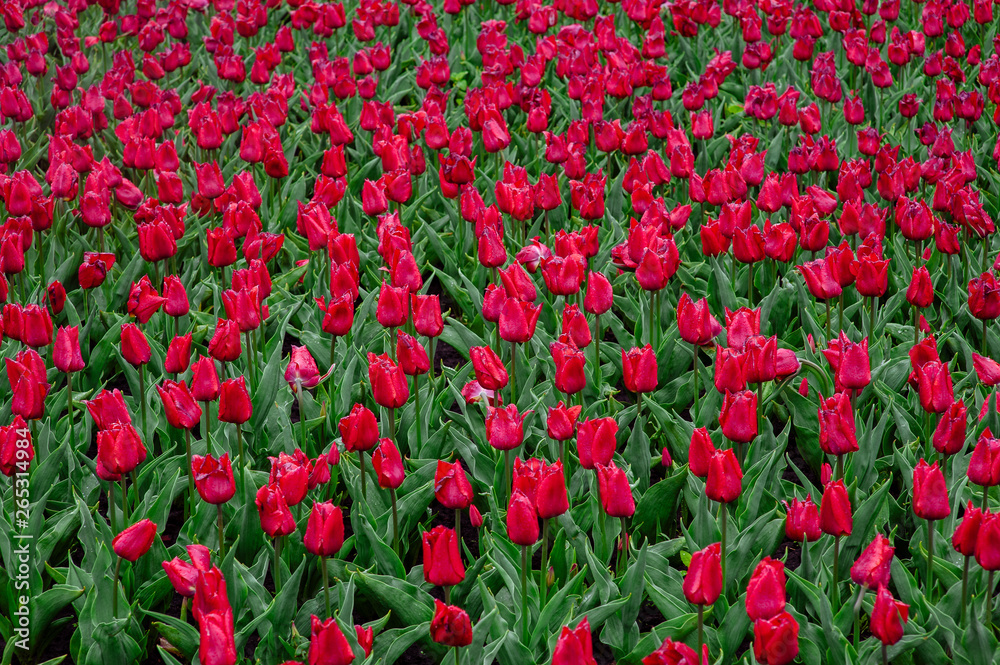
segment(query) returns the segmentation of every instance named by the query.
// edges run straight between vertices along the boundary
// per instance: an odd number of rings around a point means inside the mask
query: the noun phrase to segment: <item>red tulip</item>
[[[349,414],[340,420],[338,425],[345,448],[349,452],[370,450],[379,439],[378,422],[373,412],[360,404],[355,404]]]
[[[53,348],[53,363],[59,371],[66,373],[82,371],[85,366],[82,359],[79,341],[79,330],[77,326],[71,327],[60,327],[56,333],[55,344]]]
[[[704,665],[708,662],[707,653],[707,645],[703,645],[702,655],[701,659],[695,650],[682,642],[676,642],[668,637],[658,648],[642,660],[642,665]]]
[[[145,336],[141,330],[134,324],[122,324],[121,329],[121,353],[125,360],[135,367],[148,363],[151,358],[151,349]]]
[[[193,455],[191,459],[191,472],[194,477],[195,486],[202,499],[208,503],[215,505],[223,504],[229,501],[235,494],[236,488],[232,469],[228,452],[217,459],[210,454],[205,456]]]
[[[576,423],[578,417],[582,411],[582,406],[578,405],[570,407],[566,406],[562,400],[554,407],[549,407],[548,412],[548,416],[546,421],[547,433],[549,437],[557,441],[565,441],[573,438],[576,430]]]
[[[699,345],[705,345],[712,344],[712,340],[722,331],[721,324],[710,314],[707,298],[694,302],[685,292],[680,298],[677,308],[677,315],[678,327],[681,338],[690,344]]]
[[[239,326],[236,322],[228,319],[219,319],[216,323],[216,327],[208,347],[209,354],[216,360],[223,362],[231,362],[239,358],[242,351]]]
[[[747,612],[752,620],[769,619],[783,612],[786,604],[785,591],[786,580],[784,570],[784,564],[769,557],[765,557],[757,565],[748,583],[745,603]]]
[[[328,501],[323,503],[315,503],[309,517],[303,543],[307,551],[314,555],[324,557],[332,556],[340,550],[344,541],[344,526],[342,510]]]
[[[191,391],[196,400],[203,402],[215,401],[221,392],[221,385],[213,358],[203,357],[195,361],[192,366],[192,376]]]
[[[612,418],[606,417],[597,419],[585,420],[578,425],[577,438],[578,454],[581,466],[586,469],[596,469],[598,465],[609,465],[617,446],[616,438],[618,429],[617,422]]]
[[[320,381],[320,374],[315,360],[305,346],[292,346],[289,362],[284,373],[284,378],[293,392],[297,393],[302,389],[314,388]]]
[[[881,585],[886,585],[890,581],[891,565],[894,554],[894,548],[889,540],[880,533],[877,533],[874,539],[866,548],[852,566],[851,571],[851,578],[857,584],[875,591]]]
[[[790,504],[783,502],[786,509],[786,522],[785,531],[788,538],[796,542],[808,541],[813,542],[821,538],[819,511],[815,503],[808,494],[804,502],[794,497]]]
[[[724,397],[719,418],[724,436],[731,441],[742,443],[747,443],[753,440],[758,434],[757,419],[757,395],[751,391],[744,391],[733,393],[727,391]]]
[[[423,295],[411,294],[410,299],[415,329],[418,334],[428,337],[439,337],[443,331],[444,325],[442,319],[440,301],[438,295]]]
[[[613,291],[610,283],[607,278],[601,273],[592,271],[588,273],[587,284],[587,289],[584,300],[584,309],[589,313],[596,315],[600,315],[610,310],[613,303]]]
[[[554,381],[557,390],[568,395],[576,394],[586,386],[586,376],[585,372],[586,360],[583,353],[572,343],[568,344],[560,341],[550,343],[550,349],[556,369]]]
[[[822,450],[828,454],[839,456],[859,450],[856,434],[854,415],[849,396],[841,391],[826,399],[820,394],[820,405],[818,411],[820,430],[819,444]]]
[[[930,306],[933,302],[934,296],[933,287],[929,272],[925,266],[914,267],[910,284],[906,292],[906,297],[908,302],[915,307],[920,308],[925,308]]]
[[[914,470],[913,479],[913,510],[917,517],[929,520],[943,519],[951,514],[946,482],[937,462],[929,466],[922,458]]]
[[[157,533],[157,525],[149,519],[143,519],[120,532],[113,540],[113,547],[115,554],[123,559],[133,562],[137,560],[149,550],[153,543]]]
[[[622,348],[623,379],[626,389],[634,393],[644,393],[654,391],[657,386],[657,361],[651,345],[647,344],[644,348],[634,348],[627,352]]]
[[[400,453],[393,442],[387,438],[380,439],[378,448],[372,453],[372,461],[380,486],[384,489],[397,489],[403,482],[405,473]]]
[[[528,546],[534,545],[538,540],[540,532],[536,510],[530,499],[520,489],[516,489],[512,492],[507,512],[507,536],[515,545]]]
[[[157,386],[157,391],[161,398],[164,408],[164,412],[170,425],[178,429],[192,430],[199,423],[202,413],[201,409],[190,392],[185,382],[177,382],[167,379],[163,384]]]
[[[970,500],[967,505],[961,521],[957,527],[952,537],[952,546],[959,553],[967,557],[975,555],[979,531],[984,517],[983,511],[975,506]]]
[[[729,503],[736,500],[741,494],[741,483],[743,474],[738,461],[732,449],[716,450],[710,460],[706,484],[706,494],[711,500],[723,503]]]
[[[923,364],[916,372],[920,402],[925,411],[933,413],[943,413],[950,407],[954,400],[951,376],[947,364],[935,361],[931,361]]]
[[[798,640],[799,626],[796,620],[787,612],[782,612],[768,619],[759,619],[754,622],[754,659],[763,665],[786,665],[795,660],[799,652],[799,644]]]
[[[164,370],[169,373],[178,374],[185,372],[188,368],[190,364],[190,348],[192,340],[192,333],[186,335],[174,337],[169,344],[164,362]]]
[[[309,652],[309,665],[349,665],[355,658],[353,651],[346,637],[341,630],[335,618],[330,618],[322,621],[315,615],[311,615],[311,630]]]
[[[489,347],[472,347],[469,352],[476,378],[480,385],[486,390],[495,391],[502,389],[507,385],[509,379],[508,374],[503,364],[495,352]]]
[[[376,403],[384,407],[392,409],[399,408],[406,402],[409,396],[409,391],[404,372],[385,354],[379,355],[369,352],[368,357],[369,366],[368,371],[373,397]]]
[[[218,420],[222,422],[242,424],[248,421],[252,414],[252,403],[246,385],[244,376],[234,379],[228,379],[222,383],[219,398]]]
[[[463,610],[455,606],[446,605],[439,600],[435,600],[435,613],[430,625],[430,635],[434,642],[450,647],[461,647],[471,644],[473,636],[471,622],[467,613]]]
[[[574,630],[564,625],[553,651],[552,665],[597,665],[593,655],[593,648],[591,630],[586,617],[584,617]]]
[[[308,481],[310,469],[310,462],[301,450],[297,449],[292,456],[281,451],[277,457],[269,457],[271,468],[269,476],[269,484],[275,484],[280,487],[283,498],[289,506],[297,505],[304,499],[308,489]]]
[[[262,529],[272,538],[287,535],[296,530],[295,521],[290,511],[280,488],[275,484],[269,484],[261,487],[257,492],[255,502],[259,513]]]
[[[971,313],[980,320],[992,320],[1000,316],[1000,287],[998,287],[996,279],[992,272],[985,272],[980,277],[970,280],[968,288],[968,302]]]
[[[820,528],[824,533],[834,536],[841,536],[850,535],[853,523],[850,501],[843,479],[826,484],[820,504]]]
[[[609,516],[621,518],[630,517],[635,513],[635,505],[627,475],[612,462],[608,465],[600,464],[596,465],[600,498],[603,509]]]
[[[908,605],[896,600],[884,585],[878,588],[875,603],[872,610],[870,625],[872,633],[885,645],[891,645],[896,643],[902,638],[904,631],[904,626],[908,618]]]
[[[434,489],[436,499],[447,508],[457,510],[466,508],[471,505],[473,497],[473,490],[465,474],[464,470],[459,462],[451,463],[439,460],[436,469]]]
[[[682,589],[687,601],[693,604],[706,606],[714,604],[722,592],[721,546],[718,542],[703,549],[693,553],[683,583]]]

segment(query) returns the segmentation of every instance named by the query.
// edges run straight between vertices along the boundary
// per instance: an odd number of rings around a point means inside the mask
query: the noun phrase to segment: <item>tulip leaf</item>
[[[198,651],[200,638],[198,629],[186,622],[182,622],[178,618],[149,611],[143,613],[156,620],[151,623],[168,643],[183,653],[187,659],[191,659]]]
[[[429,633],[429,622],[424,622],[402,629],[391,629],[383,632],[376,636],[373,647],[373,661],[385,665],[392,665],[416,642],[427,637]]]

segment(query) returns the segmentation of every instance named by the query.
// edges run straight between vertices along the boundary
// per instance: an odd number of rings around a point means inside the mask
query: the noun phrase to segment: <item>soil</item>
[[[442,340],[438,340],[435,349],[435,356],[434,360],[436,373],[440,375],[443,365],[453,369],[457,368],[465,362],[464,357],[453,347]]]

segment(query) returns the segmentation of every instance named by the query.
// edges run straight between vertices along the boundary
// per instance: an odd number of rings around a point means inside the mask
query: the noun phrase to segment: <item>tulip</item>
[[[447,508],[457,510],[467,508],[471,505],[473,497],[473,491],[460,462],[449,463],[439,459],[436,470],[434,485],[435,498]]]
[[[584,355],[572,342],[568,344],[559,341],[549,344],[556,370],[554,381],[557,390],[568,395],[576,394],[586,386],[585,365]]]
[[[748,584],[745,604],[749,617],[754,621],[770,619],[783,612],[786,604],[785,593],[786,581],[784,571],[784,563],[766,557],[757,564]]]
[[[57,330],[53,350],[53,363],[59,371],[66,373],[79,372],[85,367],[81,354],[78,326],[71,327],[61,327]]]
[[[181,374],[187,370],[190,364],[190,349],[193,335],[189,332],[187,335],[174,337],[168,346],[164,363],[164,371],[176,375]]]
[[[975,555],[978,541],[978,535],[984,516],[984,512],[978,508],[974,507],[972,501],[969,501],[962,518],[952,537],[952,546],[964,559],[962,583],[962,608],[960,624],[964,625],[968,596],[968,580],[969,560]]]
[[[711,500],[723,503],[729,503],[736,500],[740,496],[741,490],[742,470],[732,449],[716,450],[710,459],[706,483],[706,494]]]
[[[961,451],[965,446],[967,422],[967,411],[963,400],[957,400],[951,404],[947,410],[942,413],[934,432],[932,442],[935,450],[945,455],[953,455]]]
[[[435,599],[435,613],[430,625],[430,635],[433,641],[443,645],[457,648],[471,644],[473,636],[470,618],[465,611],[455,606],[447,605]]]
[[[369,352],[368,356],[369,368],[368,372],[374,400],[381,406],[391,409],[399,408],[405,403],[409,396],[409,391],[404,374],[399,366],[394,363],[386,354],[378,355]],[[394,427],[394,418],[390,420]]]
[[[870,620],[870,627],[873,634],[883,643],[883,662],[886,662],[885,648],[898,642],[903,636],[904,626],[908,618],[908,605],[896,600],[885,586],[881,585],[878,589]]]
[[[626,518],[633,516],[635,509],[635,505],[628,479],[624,471],[611,462],[607,465],[599,464],[596,467],[598,473],[599,489],[601,503],[605,513],[612,517]]]
[[[642,661],[642,665],[703,665],[708,662],[707,647],[704,643],[702,630],[699,630],[699,641],[702,645],[702,657],[700,658],[695,650],[682,642],[676,642],[669,638],[664,641],[661,646],[647,656]]]
[[[200,640],[199,641],[199,662],[205,665],[235,665],[237,659],[232,610],[228,607],[226,611],[216,612],[210,612],[200,615],[198,619]]]
[[[894,548],[889,540],[879,532],[874,539],[866,548],[852,566],[850,573],[852,581],[865,588],[876,591],[880,585],[889,583],[891,566],[894,554]]]
[[[489,407],[487,417],[485,422],[487,442],[494,448],[508,453],[522,444],[524,435],[523,428],[524,414],[520,414],[513,403],[504,408]]]
[[[223,362],[233,362],[242,354],[242,347],[239,327],[236,322],[228,319],[219,319],[216,323],[216,327],[208,347],[209,354],[216,360]]]
[[[480,385],[486,390],[497,391],[506,386],[508,382],[508,373],[502,362],[493,349],[485,347],[472,347],[469,352],[476,378]]]
[[[799,652],[799,645],[798,640],[799,626],[796,620],[787,612],[783,612],[767,619],[759,619],[754,622],[754,638],[753,647],[755,660],[763,665],[786,665],[794,660]]]
[[[758,434],[757,396],[753,391],[746,390],[735,393],[726,391],[720,413],[719,420],[725,437],[739,446],[744,443],[750,443]],[[737,449],[737,459],[742,456]]]
[[[618,425],[614,418],[607,417],[597,419],[585,420],[577,425],[577,439],[578,455],[581,466],[586,469],[596,469],[598,465],[609,465],[617,446],[616,440]]]
[[[652,392],[657,388],[657,361],[652,346],[648,344],[644,347],[631,349],[627,352],[622,348],[623,379],[626,389],[637,394],[637,399],[641,399],[641,393]]]
[[[17,415],[10,426],[0,427],[0,473],[8,477],[14,477],[16,473],[24,473],[28,471],[30,463],[35,454],[31,439],[31,435],[27,424],[22,417]]]
[[[44,401],[50,388],[46,378],[46,372],[45,365],[38,353],[33,348],[18,353],[15,358],[5,358],[7,374],[13,397],[11,403],[11,411],[27,420],[33,420],[41,418],[44,412]]]
[[[693,431],[689,446],[688,461],[690,472],[695,476],[707,479],[710,469],[711,462],[716,452],[716,450],[706,428],[698,428]]]
[[[205,456],[194,455],[191,459],[191,470],[198,493],[205,502],[215,505],[220,505],[229,501],[235,494],[235,484],[228,452],[217,459],[210,454]]]
[[[592,637],[590,627],[585,616],[574,629],[564,626],[553,650],[552,665],[597,665],[593,653]]]
[[[948,410],[954,400],[951,376],[947,364],[935,361],[925,363],[916,371],[920,403],[926,412],[939,414]]]
[[[853,522],[850,501],[843,479],[825,484],[824,492],[820,504],[820,528],[825,533],[834,536],[833,571],[833,584],[834,604],[839,603],[839,543],[841,536],[850,535],[853,526]]]
[[[722,326],[710,313],[707,300],[705,299],[695,302],[684,292],[680,298],[677,308],[677,315],[678,327],[681,338],[691,344],[701,346],[711,344],[713,339],[722,331]]]
[[[821,393],[818,412],[818,416],[820,428],[820,447],[827,454],[835,455],[838,459],[838,477],[843,477],[843,455],[859,450],[856,435],[854,415],[850,399],[846,393],[836,393],[828,399],[824,399]]]
[[[309,652],[309,665],[348,665],[354,661],[355,657],[352,649],[346,637],[340,628],[335,618],[329,618],[324,621],[320,620],[316,615],[311,615],[311,630]]]
[[[117,618],[118,602],[118,593],[120,570],[122,560],[127,560],[131,562],[135,562],[150,549],[156,537],[158,526],[149,519],[143,519],[120,532],[113,540],[113,549],[118,558],[115,570],[113,604],[113,616]]]
[[[576,430],[576,425],[577,419],[582,411],[582,405],[568,406],[561,400],[556,406],[548,408],[548,416],[546,420],[547,433],[549,437],[561,443],[572,438]]]
[[[705,606],[714,604],[721,594],[723,586],[723,571],[721,565],[720,555],[721,547],[720,543],[714,543],[703,549],[693,553],[681,588],[688,602],[698,605],[701,609]]]
[[[169,561],[163,561],[161,564],[176,592],[186,598],[190,598],[195,595],[196,585],[200,572],[208,572],[211,567],[211,554],[209,549],[202,545],[188,545],[186,549],[191,560],[190,564],[177,557]]]
[[[794,497],[790,504],[783,502],[786,509],[786,524],[785,528],[786,536],[791,540],[798,542],[812,542],[818,540],[821,536],[819,516],[819,511],[815,503],[808,494],[804,502]]]

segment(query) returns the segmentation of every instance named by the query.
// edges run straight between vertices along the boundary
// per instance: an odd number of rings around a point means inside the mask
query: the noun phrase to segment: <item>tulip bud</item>
[[[706,494],[711,500],[723,503],[729,503],[736,500],[740,495],[741,491],[742,471],[734,453],[732,449],[716,450],[710,460],[706,484]]]
[[[786,604],[785,592],[786,580],[784,570],[784,564],[769,557],[765,557],[757,565],[748,583],[745,606],[749,617],[753,620],[769,619],[783,612]]]
[[[799,652],[799,626],[796,620],[787,612],[783,612],[767,619],[759,619],[754,622],[754,640],[753,647],[755,660],[763,665],[786,665],[795,660]]]
[[[113,547],[115,554],[123,559],[133,562],[137,560],[149,550],[153,543],[157,533],[157,525],[149,519],[144,519],[126,528],[113,539]]]
[[[383,438],[372,455],[372,461],[380,486],[384,489],[397,489],[402,483],[404,479],[404,469],[400,453],[391,439]]]
[[[464,509],[471,505],[473,497],[473,491],[460,462],[450,463],[439,460],[436,468],[434,490],[436,499],[445,507],[451,509]]]
[[[879,532],[874,539],[865,549],[853,565],[851,569],[851,578],[857,584],[875,591],[881,585],[887,584],[890,579],[892,561],[894,554],[894,548],[889,540]]]
[[[824,533],[834,536],[841,536],[850,535],[853,523],[850,501],[846,488],[842,479],[826,484],[820,505],[820,527]]]
[[[235,494],[235,484],[229,454],[225,453],[218,460],[209,454],[205,456],[193,455],[191,459],[191,469],[197,491],[203,500],[214,505],[218,505],[228,502]]]
[[[315,615],[311,615],[311,630],[309,652],[309,665],[349,665],[355,658],[353,651],[346,637],[341,630],[335,618],[321,620]]]
[[[721,543],[714,543],[702,550],[693,553],[683,583],[682,590],[687,600],[693,604],[706,606],[714,604],[722,592]]]
[[[57,369],[65,373],[78,372],[85,368],[82,358],[79,340],[79,330],[77,326],[72,327],[61,327],[56,331],[55,345],[53,349],[53,362]]]
[[[296,529],[295,521],[290,511],[280,488],[275,484],[269,484],[263,486],[258,490],[255,501],[259,514],[262,528],[270,537],[274,538],[292,533]]]
[[[914,469],[913,480],[913,510],[917,517],[929,520],[943,519],[951,514],[946,483],[942,472],[937,462],[929,466],[922,458]]]
[[[422,541],[423,545],[424,577],[427,583],[437,586],[453,586],[461,583],[465,577],[465,569],[462,562],[456,532],[452,529],[440,525],[429,531],[424,532]]]
[[[307,551],[316,556],[331,556],[337,553],[343,545],[344,537],[344,530],[343,515],[340,508],[328,501],[323,503],[315,503],[309,517],[303,543]]]
[[[596,466],[597,472],[600,498],[603,509],[609,516],[621,518],[630,517],[635,513],[635,505],[627,475],[612,462],[608,465],[599,464]]]
[[[473,636],[471,621],[465,611],[455,606],[446,605],[440,601],[435,599],[435,613],[430,625],[430,635],[434,642],[450,647],[461,647],[471,644]]]
[[[540,532],[536,511],[531,501],[521,490],[515,489],[512,493],[507,513],[507,536],[514,543],[521,546],[530,546],[535,544],[538,540]]]
[[[346,450],[350,452],[370,450],[379,439],[378,422],[373,412],[360,404],[355,404],[350,413],[339,421],[339,430]]]
[[[952,537],[952,546],[959,553],[967,557],[975,554],[979,530],[984,517],[982,509],[976,508],[970,500],[967,505],[961,521],[957,527]]]
[[[896,600],[884,585],[878,588],[875,603],[872,610],[870,625],[872,633],[885,645],[892,645],[896,643],[902,638],[904,631],[904,626],[908,618],[908,605]]]

